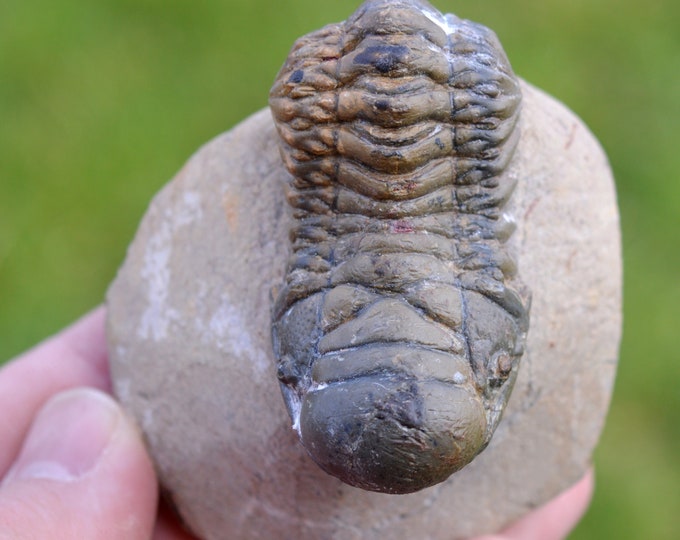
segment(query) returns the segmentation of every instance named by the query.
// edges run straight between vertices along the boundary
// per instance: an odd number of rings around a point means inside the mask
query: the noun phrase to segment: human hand
[[[91,540],[108,539],[130,539],[187,540],[192,538],[181,530],[172,514],[162,507],[158,510],[158,489],[154,470],[137,430],[110,396],[110,383],[104,334],[104,308],[98,308],[70,327],[7,364],[0,373],[0,539],[48,538],[57,540],[79,538]]]
[[[0,527],[0,539],[45,538],[129,539],[188,540],[193,538],[182,530],[173,515],[158,503],[157,479],[139,433],[108,394],[111,388],[104,335],[104,308],[99,308],[70,327],[19,357],[0,370]],[[578,521],[588,506],[593,487],[592,470],[576,485],[543,507],[529,514],[499,535],[479,537],[473,540],[556,540],[565,537]]]

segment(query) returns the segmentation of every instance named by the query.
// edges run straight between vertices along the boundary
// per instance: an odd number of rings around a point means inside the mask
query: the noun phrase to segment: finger
[[[589,505],[594,488],[594,475],[591,468],[579,482],[544,506],[532,512],[505,530],[502,536],[510,540],[559,540],[565,538],[581,519]]]
[[[32,419],[48,398],[59,391],[78,386],[90,386],[108,391],[110,387],[104,331],[105,309],[100,307],[87,315],[73,325],[10,362],[0,372],[0,442],[0,478],[4,475],[10,463],[14,460]]]
[[[64,392],[54,397],[41,409],[31,427],[17,459],[0,487],[0,531],[14,539],[43,538],[60,539],[85,538],[94,540],[107,538],[150,539],[157,506],[157,485],[153,469],[137,431],[110,397],[96,390],[81,388]]]

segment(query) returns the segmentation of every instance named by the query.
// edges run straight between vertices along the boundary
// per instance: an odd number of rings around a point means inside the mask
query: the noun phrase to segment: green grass
[[[100,303],[150,198],[201,144],[265,105],[268,89],[293,40],[305,32],[345,18],[357,4],[339,1],[243,0],[4,0],[0,6],[0,360],[9,358]],[[625,264],[625,324],[619,376],[609,421],[596,455],[599,487],[591,509],[573,539],[630,538],[676,539],[680,537],[680,318],[680,137],[676,134],[680,121],[680,4],[674,0],[631,1],[438,0],[437,7],[487,24],[497,31],[518,74],[565,102],[585,120],[607,149],[616,176],[622,216]]]

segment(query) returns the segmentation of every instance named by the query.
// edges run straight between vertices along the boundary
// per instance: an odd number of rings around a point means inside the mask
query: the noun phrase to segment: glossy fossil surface
[[[271,90],[270,103],[280,138],[281,155],[291,177],[286,195],[296,221],[290,231],[291,251],[285,282],[278,292],[273,311],[273,341],[282,390],[293,424],[310,455],[323,469],[350,484],[374,491],[406,494],[440,482],[471,461],[487,445],[499,421],[516,376],[528,327],[528,291],[517,276],[517,265],[507,245],[515,226],[506,206],[516,185],[516,176],[505,173],[517,144],[521,95],[518,82],[495,35],[484,26],[439,13],[424,1],[367,1],[344,23],[328,26],[297,41]]]

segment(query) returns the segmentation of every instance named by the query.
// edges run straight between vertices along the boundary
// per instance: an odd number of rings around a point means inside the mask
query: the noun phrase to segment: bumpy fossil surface
[[[520,282],[508,242],[515,227],[507,206],[518,178],[505,172],[517,144],[521,88],[494,33],[480,25],[438,12],[427,3],[414,0],[368,0],[345,23],[328,26],[297,40],[271,91],[270,104],[280,138],[281,155],[292,176],[286,193],[295,219],[290,233],[291,251],[285,282],[278,292],[273,311],[273,341],[282,390],[294,426],[308,452],[323,469],[355,487],[390,493],[410,493],[442,481],[471,461],[488,444],[499,421],[516,377],[528,327],[528,289]]]

